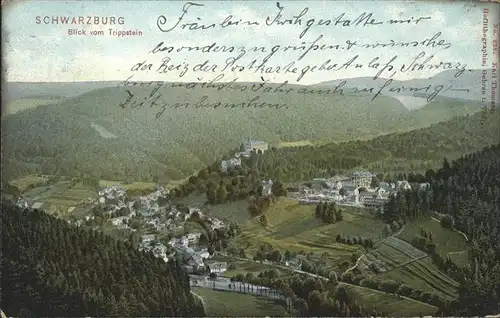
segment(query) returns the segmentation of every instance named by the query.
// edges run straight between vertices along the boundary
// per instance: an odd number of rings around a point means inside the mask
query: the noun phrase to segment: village
[[[227,263],[221,262],[209,261],[212,255],[208,252],[208,248],[199,248],[200,232],[188,233],[171,238],[166,245],[158,241],[159,234],[172,233],[184,227],[185,222],[193,218],[202,218],[213,230],[227,227],[222,220],[204,215],[200,209],[191,207],[187,210],[181,211],[174,205],[169,204],[168,193],[161,185],[157,185],[156,190],[150,194],[133,198],[128,197],[125,188],[120,185],[114,185],[99,190],[97,199],[92,202],[87,199],[82,204],[91,204],[93,212],[80,219],[67,222],[79,226],[91,226],[95,230],[107,226],[112,226],[119,230],[125,230],[141,233],[140,237],[139,250],[151,251],[155,257],[162,259],[166,262],[175,257],[181,262],[188,273],[205,274],[215,273],[220,274],[227,270]],[[24,209],[30,207],[25,199],[19,198],[16,204]],[[105,216],[106,223],[100,226],[95,224],[95,218]],[[33,204],[34,209],[39,208]]]
[[[316,178],[309,182],[301,182],[298,186],[292,187],[288,187],[288,196],[297,199],[300,204],[317,204],[321,202],[334,202],[340,205],[348,205],[362,207],[369,207],[380,208],[388,201],[390,196],[395,194],[399,191],[412,189],[412,185],[408,181],[404,180],[392,182],[374,182],[376,175],[368,171],[356,171],[349,175],[339,175],[328,178]],[[249,138],[246,142],[242,144],[240,151],[235,153],[233,158],[222,161],[220,169],[224,172],[242,165],[242,158],[250,158],[252,151],[263,153],[269,149],[269,144],[264,141],[253,140]],[[264,180],[262,183],[262,196],[270,195],[272,186],[272,180]],[[427,183],[423,183],[416,185],[421,189],[425,189],[431,186]]]
[[[154,256],[167,262],[174,258],[180,262],[188,273],[200,275],[220,275],[229,269],[227,262],[210,260],[218,253],[206,243],[206,236],[203,230],[186,230],[185,224],[194,220],[201,222],[212,231],[219,229],[230,230],[231,225],[212,216],[206,215],[198,208],[184,206],[180,207],[171,203],[169,196],[170,192],[158,184],[148,195],[130,196],[122,185],[117,184],[99,189],[96,196],[81,201],[80,206],[85,206],[86,214],[76,219],[67,220],[77,226],[86,226],[97,230],[111,227],[116,231],[135,233],[138,238],[137,248],[151,252]],[[402,190],[409,190],[416,186],[423,188],[430,187],[427,183],[411,184],[407,181],[379,182],[373,173],[366,171],[357,171],[347,175],[338,175],[328,178],[317,178],[287,186],[287,196],[302,205],[313,205],[323,202],[334,202],[339,205],[345,205],[363,208],[376,208],[383,214],[383,206],[391,196]],[[270,147],[267,142],[248,139],[232,159],[221,161],[220,171],[226,171],[242,165],[242,158],[249,158],[253,151],[263,153]],[[273,180],[261,180],[262,197],[272,195]],[[300,259],[287,259],[283,265],[300,270]],[[20,207],[40,208],[40,204],[36,202],[30,205],[27,201],[21,198],[17,203]]]

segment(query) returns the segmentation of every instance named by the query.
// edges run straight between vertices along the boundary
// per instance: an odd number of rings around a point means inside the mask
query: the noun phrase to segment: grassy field
[[[279,147],[283,148],[292,147],[314,146],[319,146],[326,143],[326,142],[315,140],[317,141],[311,140],[299,140],[297,141],[280,141],[279,143]]]
[[[63,215],[67,213],[69,208],[77,205],[82,201],[88,199],[89,197],[94,198],[96,197],[96,192],[91,188],[82,184],[71,185],[70,181],[60,181],[48,186],[41,186],[27,191],[22,195],[27,199],[31,200],[34,202],[40,202],[44,203],[43,208],[50,212],[61,212]]]
[[[443,298],[451,300],[457,296],[458,283],[439,270],[426,253],[412,246],[408,243],[396,237],[390,237],[377,244],[376,249],[367,254],[360,263],[360,268],[363,272],[375,277],[380,280],[388,279],[404,283],[413,288],[434,293]],[[376,275],[368,266],[373,263],[376,264],[379,271]],[[409,223],[406,227],[413,228]]]
[[[402,282],[414,288],[434,293],[439,296],[449,300],[456,298],[459,284],[437,269],[430,258],[425,258],[410,263],[401,267],[396,268],[385,273],[378,275],[378,279],[388,279]]]
[[[397,237],[410,243],[415,236],[420,236],[420,228],[424,228],[428,233],[432,233],[433,242],[437,245],[436,249],[438,253],[447,255],[459,265],[465,265],[469,263],[468,258],[468,247],[467,242],[462,235],[450,229],[442,228],[439,222],[430,219],[426,220],[420,220],[412,222],[406,225],[402,233]]]
[[[244,224],[250,219],[250,215],[248,211],[248,200],[246,199],[233,202],[229,202],[218,204],[214,206],[206,204],[207,200],[205,194],[199,194],[193,193],[186,197],[181,199],[177,200],[178,203],[194,207],[202,208],[205,211],[210,215],[217,218],[222,220],[225,219],[238,222],[240,224]]]
[[[122,181],[100,180],[98,185],[101,187],[108,187],[114,185],[119,185],[123,186],[127,190],[141,190],[156,189],[156,183],[152,182],[134,182],[126,184]],[[180,185],[184,183],[188,180],[190,176],[179,180],[170,180],[166,183],[162,183],[163,187],[167,190],[169,190]]]
[[[248,202],[246,199],[238,201],[219,204],[216,206],[206,206],[206,209],[210,215],[212,215],[217,218],[222,219],[227,219],[231,221],[235,221],[241,224],[245,224],[250,218],[248,210]]]
[[[289,316],[285,308],[280,301],[257,296],[226,291],[218,291],[207,288],[201,288],[195,287],[190,289],[204,300],[205,308],[205,314],[210,317],[222,316],[229,317],[240,317],[245,316],[250,317],[261,316]]]
[[[397,296],[359,286],[348,285],[341,283],[338,285],[345,288],[351,296],[366,308],[373,308],[380,312],[384,313],[384,315],[395,317],[403,317],[416,316],[416,313],[420,313],[423,315],[431,315],[435,314],[438,308],[424,303],[403,298],[398,298]]]
[[[263,243],[268,243],[283,252],[287,250],[294,252],[312,252],[316,254],[326,253],[326,260],[335,266],[342,262],[351,258],[352,254],[358,251],[361,247],[341,244],[335,242],[336,234],[351,236],[378,237],[384,224],[370,215],[345,207],[344,220],[333,224],[326,224],[315,218],[314,213],[315,206],[309,205],[299,205],[296,200],[285,198],[279,198],[266,213],[268,221],[268,228],[264,229],[261,224],[254,220],[249,221],[242,229],[242,235],[236,239],[236,245],[245,249],[248,255],[255,253]]]
[[[118,181],[104,180],[100,180],[99,183],[99,187],[107,187],[115,185],[120,185],[127,190],[139,190],[154,189],[156,186],[156,184],[152,182],[134,182],[127,184],[122,183],[124,182]]]
[[[37,176],[38,175],[28,175],[26,176],[18,179],[12,180],[9,184],[16,187],[22,192],[26,191],[29,186],[32,185],[36,187],[36,186],[41,184],[45,182],[45,178]]]
[[[409,261],[411,261],[411,257],[395,248],[387,244],[379,244],[375,250],[373,250],[364,257],[360,263],[360,269],[368,269],[368,267],[371,263],[375,263],[381,272],[386,272]]]

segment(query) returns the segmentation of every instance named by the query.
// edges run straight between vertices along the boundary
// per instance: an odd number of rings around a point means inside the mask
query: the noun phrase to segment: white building
[[[272,188],[273,184],[272,180],[265,181],[265,180],[261,182],[262,188],[262,196],[264,196],[271,195],[272,191]]]
[[[113,218],[109,220],[114,226],[119,226],[119,225],[123,224],[124,220],[128,219],[128,217],[120,216],[122,217],[119,217]]]
[[[209,259],[210,257],[210,255],[207,249],[203,249],[199,251],[198,254],[203,259]]]
[[[368,188],[370,187],[372,179],[375,175],[370,172],[364,171],[356,171],[358,172],[354,172],[352,176],[352,180],[355,185],[359,187],[363,187]]]
[[[208,264],[207,265],[208,269],[210,273],[220,274],[226,272],[227,270],[227,262],[212,262]]]
[[[155,234],[149,234],[147,235],[142,235],[141,238],[143,243],[149,243],[154,240],[155,240],[156,237]]]
[[[256,151],[260,151],[259,150],[263,153],[268,150],[268,143],[267,143],[263,141],[253,140],[249,138],[244,145],[245,147],[246,152],[250,152],[254,150]]]
[[[199,238],[200,240],[201,234],[202,233],[190,233],[186,235],[187,241],[188,239],[188,244],[190,243],[194,243],[198,242]]]
[[[221,163],[221,170],[222,172],[226,172],[231,169],[242,166],[241,165],[241,158],[233,158],[229,160],[223,160]]]
[[[18,201],[16,203],[17,206],[21,208],[27,208],[29,207],[27,202],[26,201],[22,199],[18,199]]]
[[[411,185],[407,182],[409,181],[403,180],[405,181],[397,181],[396,186],[397,189],[400,190],[411,190]]]
[[[166,253],[167,249],[163,244],[159,243],[152,249],[153,253],[157,258],[161,258],[166,262],[168,262],[168,258]]]

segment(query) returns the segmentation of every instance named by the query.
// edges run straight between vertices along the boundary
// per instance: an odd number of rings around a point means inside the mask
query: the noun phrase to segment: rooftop
[[[268,144],[265,141],[255,140],[248,139],[247,142],[248,145],[261,145]]]
[[[353,176],[356,177],[371,177],[375,176],[370,172],[366,171],[357,171],[353,173]]]

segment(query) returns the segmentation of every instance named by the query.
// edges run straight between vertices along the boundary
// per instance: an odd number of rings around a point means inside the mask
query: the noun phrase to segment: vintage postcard
[[[407,1],[21,1],[2,4],[3,73],[2,98],[2,316],[72,317],[331,316],[350,317],[499,316],[500,312],[500,129],[498,76],[499,4],[493,2]]]

